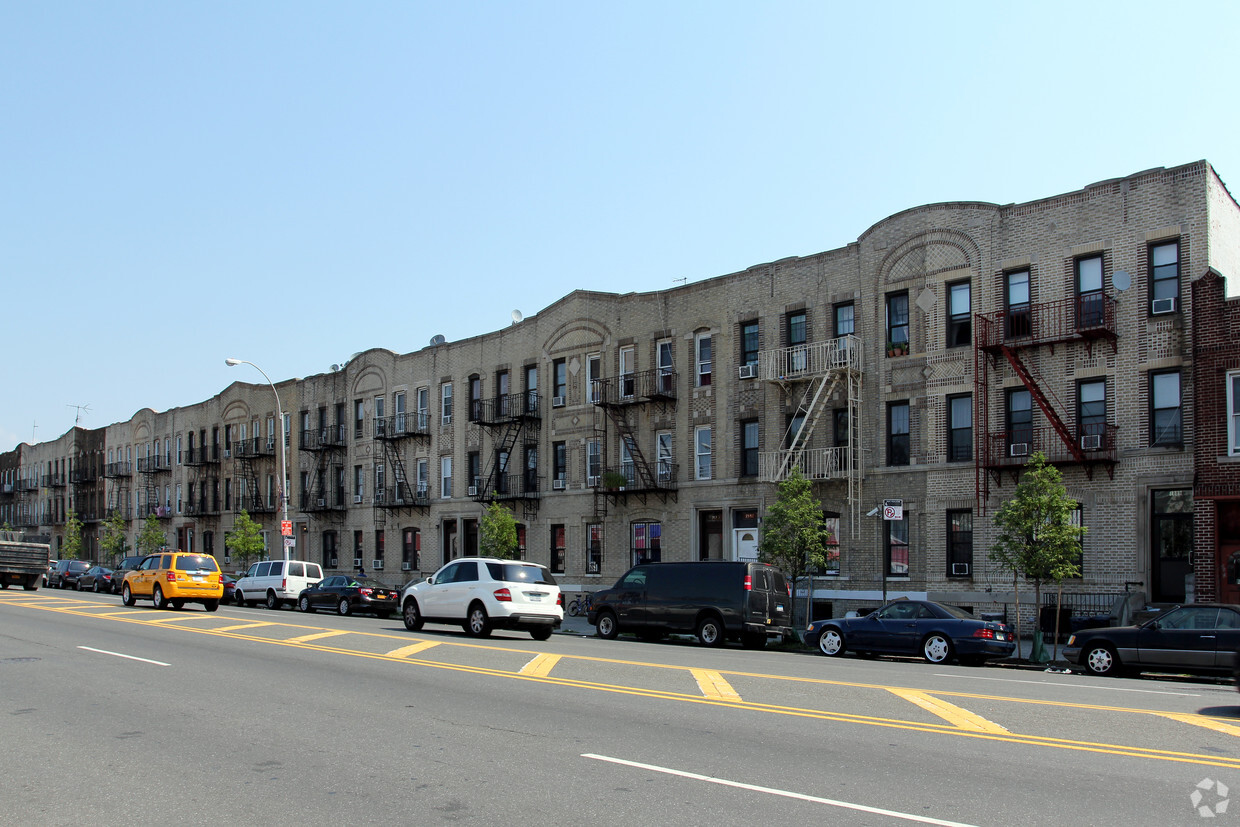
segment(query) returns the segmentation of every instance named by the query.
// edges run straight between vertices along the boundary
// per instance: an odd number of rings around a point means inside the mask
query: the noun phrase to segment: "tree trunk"
[[[1013,574],[1015,609],[1015,620],[1014,620],[1016,639],[1016,657],[1020,660],[1021,652],[1020,648],[1021,642],[1020,602],[1019,593],[1019,575],[1014,567]]]

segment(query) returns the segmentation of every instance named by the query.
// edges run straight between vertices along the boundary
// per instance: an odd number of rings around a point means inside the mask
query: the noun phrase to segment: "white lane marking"
[[[84,650],[118,657],[166,667],[171,666],[171,664],[143,658],[119,653],[105,650],[101,650],[85,646],[78,646],[77,648]]]
[[[617,764],[730,787],[764,793],[857,811],[887,816],[926,824],[943,825],[947,827],[973,827],[964,823],[938,819],[858,804],[813,796],[767,787],[722,779],[685,771],[595,754],[584,754],[580,757]]]
[[[1187,693],[1140,689],[1076,684],[1067,684],[1051,681],[1040,681],[977,677],[966,677],[945,673],[933,673],[939,677],[945,677],[971,681],[989,681],[1030,684],[1052,687],[1063,687],[1077,689],[1091,689],[1116,692],[1127,692],[1188,697],[1201,697],[1200,693]]]

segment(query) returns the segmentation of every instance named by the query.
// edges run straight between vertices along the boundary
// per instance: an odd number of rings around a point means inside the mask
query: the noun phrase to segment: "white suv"
[[[411,631],[419,631],[426,621],[462,625],[466,633],[475,637],[486,637],[495,629],[525,630],[536,640],[546,640],[563,621],[563,600],[560,588],[546,567],[530,562],[492,558],[459,558],[448,563],[424,581],[408,586],[402,596],[402,612],[406,628]]]
[[[278,609],[285,603],[292,604],[296,602],[302,590],[323,580],[322,568],[317,563],[293,560],[276,560],[253,563],[244,576],[235,583],[234,600],[237,606],[252,605],[259,600],[263,601],[268,609]]]

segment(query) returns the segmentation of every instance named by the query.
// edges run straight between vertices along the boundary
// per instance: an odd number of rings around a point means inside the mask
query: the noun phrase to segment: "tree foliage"
[[[63,544],[59,551],[60,559],[75,560],[80,558],[82,550],[82,537],[81,532],[82,524],[73,509],[68,509]]]
[[[103,522],[100,546],[107,556],[113,558],[114,564],[119,564],[128,549],[128,544],[126,536],[126,521],[119,511],[115,511]]]
[[[813,497],[811,483],[802,474],[799,468],[794,467],[788,478],[778,484],[778,497],[770,507],[764,520],[758,548],[758,560],[780,568],[794,583],[814,569],[820,570],[826,567],[828,550],[821,503]]]
[[[150,555],[166,545],[166,537],[157,517],[153,514],[148,514],[135,540],[135,551],[140,555]]]
[[[239,563],[241,568],[246,568],[249,561],[253,558],[262,556],[264,549],[264,542],[261,532],[261,526],[249,516],[247,511],[243,509],[235,519],[233,529],[226,537],[225,544],[230,556]]]
[[[484,510],[479,528],[479,546],[481,555],[505,559],[516,559],[519,551],[516,520],[511,511],[498,503],[493,502]]]
[[[1012,573],[1016,600],[1016,633],[1020,639],[1019,579],[1022,575],[1034,581],[1035,589],[1035,610],[1041,604],[1041,585],[1048,580],[1058,583],[1069,577],[1079,576],[1080,541],[1086,529],[1072,524],[1071,515],[1077,504],[1067,494],[1059,470],[1048,463],[1042,452],[1035,452],[1030,458],[1013,497],[1005,501],[995,514],[996,539],[989,558]]]

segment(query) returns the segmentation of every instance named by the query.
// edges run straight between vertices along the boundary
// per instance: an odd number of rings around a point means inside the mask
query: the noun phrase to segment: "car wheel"
[[[818,647],[821,653],[827,656],[835,657],[844,654],[846,647],[845,642],[841,632],[835,628],[826,628],[820,635],[818,641]]]
[[[540,641],[544,641],[550,638],[552,633],[552,629],[549,625],[545,627],[539,627],[530,630],[531,637],[535,640]]]
[[[488,615],[484,607],[480,603],[475,603],[469,608],[466,622],[464,628],[467,634],[473,637],[486,637],[490,635],[491,631]]]
[[[279,599],[273,591],[269,591],[266,598],[266,607],[270,610],[278,610],[282,605],[283,601]]]
[[[409,598],[405,603],[403,609],[403,619],[406,629],[410,631],[420,631],[423,627],[424,623],[415,599]]]
[[[923,641],[922,649],[925,660],[936,664],[948,661],[952,655],[952,646],[950,640],[940,634],[932,634]]]
[[[1118,674],[1120,667],[1120,662],[1115,650],[1108,644],[1100,643],[1090,645],[1084,650],[1081,662],[1091,674],[1102,676],[1112,676]]]
[[[597,616],[596,623],[596,635],[601,638],[609,640],[615,639],[619,633],[618,623],[616,617],[609,610],[601,613]]]
[[[129,584],[125,584],[122,589],[122,601],[124,605],[132,607],[136,604],[136,600],[130,588]]]
[[[75,590],[81,592],[82,590],[81,581],[79,580],[75,582]]]
[[[208,599],[203,601],[204,608],[208,612],[214,612],[218,610],[220,600]]]
[[[158,584],[154,586],[152,597],[153,605],[155,609],[168,609],[168,604],[164,597],[160,586]]]
[[[350,612],[350,605],[347,598],[342,598],[337,607],[338,614],[342,616],[347,616]]]
[[[243,592],[238,590],[234,592],[234,601],[235,605],[240,606],[245,606],[245,604]]]
[[[96,594],[101,593],[102,589],[101,591],[100,585],[98,581],[96,581],[94,585],[94,589],[93,589]]]
[[[304,595],[299,598],[298,609],[302,612],[309,612],[311,609],[309,598]]]
[[[697,637],[702,646],[713,647],[722,645],[724,638],[724,631],[720,620],[716,617],[712,616],[708,616],[700,621],[697,628]]]

